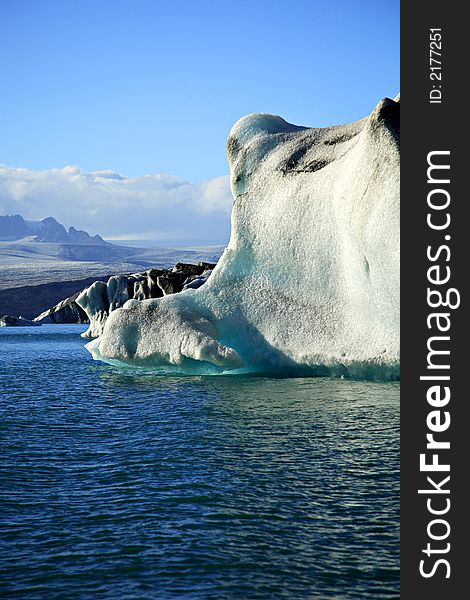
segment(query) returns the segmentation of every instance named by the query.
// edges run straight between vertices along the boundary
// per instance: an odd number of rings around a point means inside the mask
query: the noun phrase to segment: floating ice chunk
[[[113,354],[124,362],[136,362],[143,365],[156,363],[179,365],[186,359],[205,361],[214,365],[228,369],[236,369],[243,366],[243,362],[235,350],[219,342],[217,330],[214,324],[191,304],[175,300],[184,294],[165,297],[165,303],[158,300],[129,300],[123,308],[112,312],[109,317],[108,335],[102,337],[98,345],[95,341],[87,346],[98,359],[103,354]]]
[[[107,284],[101,281],[95,281],[92,285],[81,292],[76,299],[77,304],[86,312],[90,320],[90,325],[87,331],[81,335],[83,337],[92,338],[101,335],[109,310],[109,299],[108,295]]]
[[[10,315],[4,315],[0,317],[0,327],[5,327],[28,326],[39,326],[42,324],[33,320],[26,319],[21,316],[18,317]]]
[[[243,368],[258,372],[328,374],[393,378],[399,373],[399,103],[385,98],[368,118],[346,125],[319,129],[294,126],[276,116],[262,114],[245,117],[232,128],[227,145],[234,201],[230,243],[206,284],[199,289],[187,289],[184,293],[125,305],[111,313],[101,337],[88,347],[97,359],[155,366],[178,365],[182,372],[194,372],[198,362],[222,370]]]

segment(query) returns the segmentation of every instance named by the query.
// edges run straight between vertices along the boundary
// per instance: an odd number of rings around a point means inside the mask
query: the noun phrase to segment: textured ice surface
[[[256,113],[240,119],[231,130],[227,146],[234,200],[230,243],[205,286],[155,300],[131,301],[110,315],[101,337],[87,345],[96,359],[173,369],[183,372],[208,372],[239,369],[284,374],[329,374],[386,378],[398,377],[399,366],[399,103],[385,98],[368,117],[352,124],[318,129],[293,126],[277,116]]]
[[[151,269],[145,272],[126,275],[115,275],[110,277],[107,282],[97,281],[83,290],[76,298],[76,303],[87,315],[90,325],[87,331],[81,334],[83,338],[95,338],[102,335],[107,318],[111,312],[123,307],[130,300],[141,300],[158,298],[166,295],[180,292],[187,289],[197,289],[207,281],[215,264],[202,261],[196,265],[178,262],[172,269]]]

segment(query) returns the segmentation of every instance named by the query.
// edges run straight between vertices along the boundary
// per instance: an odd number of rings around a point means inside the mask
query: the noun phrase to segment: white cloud
[[[98,233],[104,237],[120,239],[128,238],[206,240],[210,242],[222,242],[228,240],[230,228],[230,214],[232,202],[228,176],[218,177],[200,184],[192,184],[176,177],[164,174],[153,174],[130,178],[108,171],[85,172],[75,166],[40,171],[0,166],[0,214],[20,214],[27,219],[41,219],[51,215],[67,227],[71,225],[86,230],[92,234]]]

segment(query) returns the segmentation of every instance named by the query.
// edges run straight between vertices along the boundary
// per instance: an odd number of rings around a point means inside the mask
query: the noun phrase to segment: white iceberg
[[[227,145],[233,198],[231,241],[209,279],[202,287],[152,300],[132,300],[110,314],[101,336],[87,345],[94,358],[113,363],[125,363],[193,373],[236,371],[265,372],[283,375],[329,374],[359,377],[397,378],[399,371],[399,102],[384,98],[369,117],[350,124],[319,129],[294,126],[277,116],[256,113],[240,119],[231,130]]]

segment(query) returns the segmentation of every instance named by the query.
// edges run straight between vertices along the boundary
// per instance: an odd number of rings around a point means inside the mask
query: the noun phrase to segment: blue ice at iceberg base
[[[233,200],[231,241],[209,279],[202,287],[157,299],[140,301],[132,300],[110,314],[101,336],[86,346],[96,359],[112,363],[149,367],[166,371],[189,373],[251,372],[284,375],[334,375],[386,379],[399,377],[399,101],[383,99],[370,116],[354,123],[318,129],[293,126],[277,116],[256,113],[240,119],[231,130],[227,144]]]

